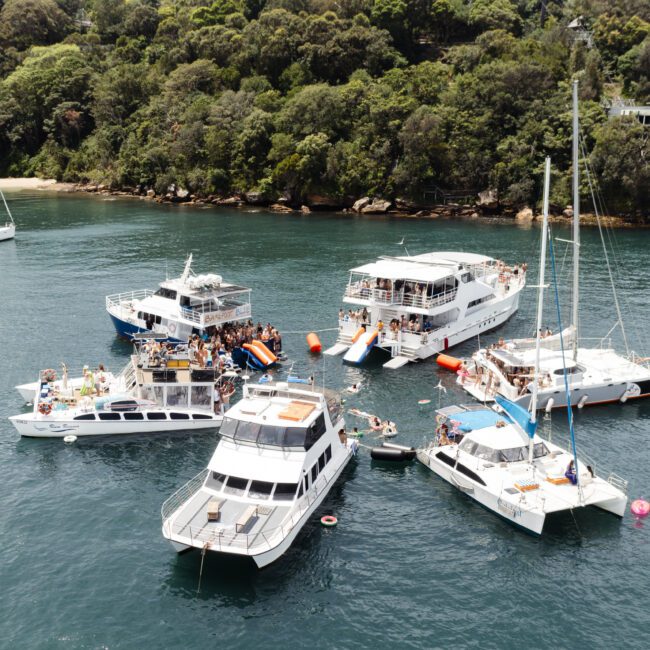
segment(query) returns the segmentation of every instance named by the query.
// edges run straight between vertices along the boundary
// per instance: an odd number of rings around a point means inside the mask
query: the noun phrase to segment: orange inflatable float
[[[462,364],[462,360],[456,358],[449,355],[439,354],[436,361],[438,365],[450,371],[455,372],[459,369]]]
[[[310,332],[312,333],[307,334],[306,339],[308,347],[311,353],[320,353],[322,349],[322,346],[318,336],[314,332]]]
[[[262,355],[268,355],[271,361],[271,363],[275,363],[278,359],[276,355],[262,342],[260,340],[254,339],[252,342],[252,346],[256,348],[260,351]]]

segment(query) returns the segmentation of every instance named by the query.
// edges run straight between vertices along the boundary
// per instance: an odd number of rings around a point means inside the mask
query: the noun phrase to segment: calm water
[[[87,440],[68,446],[57,440],[21,440],[5,418],[24,408],[13,385],[34,379],[38,370],[65,361],[73,368],[101,362],[119,370],[129,352],[129,345],[117,339],[104,309],[105,294],[154,286],[167,274],[179,275],[185,256],[193,251],[197,272],[216,271],[229,280],[252,286],[254,316],[290,332],[333,327],[349,268],[384,254],[399,254],[402,235],[410,252],[462,249],[530,263],[534,285],[539,230],[494,223],[427,221],[342,217],[324,214],[302,216],[158,206],[136,201],[14,192],[9,197],[19,229],[17,240],[0,244],[0,330],[4,347],[0,360],[0,465],[3,487],[0,503],[0,647],[48,648],[333,647],[478,647],[482,648],[650,646],[647,599],[650,522],[638,529],[629,515],[621,522],[594,509],[554,521],[543,538],[528,537],[482,509],[418,464],[393,467],[374,463],[363,452],[281,560],[259,573],[243,562],[206,557],[199,594],[200,554],[176,555],[160,533],[159,507],[165,498],[204,467],[216,443],[214,434]],[[469,401],[453,384],[453,377],[429,362],[393,371],[344,367],[339,358],[309,358],[303,335],[285,335],[285,347],[298,372],[324,374],[327,384],[341,388],[361,379],[367,388],[347,403],[398,421],[400,443],[419,444],[431,430],[439,378],[448,389],[442,403]],[[631,497],[648,496],[650,402],[588,409],[575,418],[579,446],[605,467],[629,478]],[[622,309],[627,313],[634,349],[650,352],[642,333],[649,316],[647,259],[650,231],[617,231]],[[582,325],[586,336],[605,334],[615,318],[596,230],[583,230],[584,278]],[[526,291],[519,314],[493,336],[530,334],[535,290]],[[562,440],[564,416],[558,412],[544,429]],[[339,516],[338,528],[323,530],[317,519],[327,511]],[[558,242],[558,264],[562,266],[566,244]],[[457,353],[470,353],[476,341],[458,347]],[[332,344],[336,333],[325,332],[322,342]],[[429,407],[417,406],[421,398],[433,399]]]

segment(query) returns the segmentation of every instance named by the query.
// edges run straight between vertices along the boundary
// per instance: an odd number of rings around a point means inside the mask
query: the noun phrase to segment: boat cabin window
[[[326,464],[326,462],[325,453],[322,453],[318,460],[318,464],[319,472],[321,472],[324,468]]]
[[[274,499],[279,500],[293,500],[295,494],[298,486],[297,484],[289,483],[277,483],[274,495]]]
[[[212,416],[205,414],[192,414],[192,419],[197,420],[213,419]]]
[[[156,295],[173,300],[175,300],[177,296],[177,292],[174,290],[161,287],[155,292],[155,296]]]
[[[196,406],[211,407],[211,386],[193,386],[191,389],[191,405]]]
[[[249,481],[248,479],[229,476],[225,488],[225,492],[239,496],[241,496],[244,494]]]
[[[186,406],[188,402],[188,386],[167,386],[166,406]],[[173,372],[176,374],[173,370],[167,372]]]
[[[221,436],[232,438],[239,442],[251,442],[260,445],[275,446],[285,448],[301,448],[308,449],[322,434],[317,432],[325,430],[323,413],[314,423],[315,428],[286,427],[254,423],[247,421],[230,418],[224,418],[220,431]]]
[[[144,420],[144,414],[139,412],[128,412],[124,413],[124,419],[133,421],[134,420]]]
[[[307,430],[307,435],[305,440],[304,449],[309,450],[326,431],[326,427],[323,413],[321,413]]]
[[[96,418],[95,414],[93,413],[87,413],[89,414],[85,414],[79,415],[74,417],[74,420],[95,420]]]
[[[151,413],[147,413],[147,419],[150,420],[166,420],[167,418],[166,414],[163,412],[149,412]]]
[[[216,489],[221,489],[225,483],[227,478],[227,476],[213,471],[212,474],[212,482],[216,484]]]
[[[584,367],[578,365],[566,368],[566,375],[578,374],[584,371]],[[560,368],[553,371],[553,374],[557,376],[563,376],[564,372],[564,368]]]
[[[112,413],[108,412],[110,413],[99,413],[98,415],[99,419],[104,421],[107,420],[115,421],[116,420],[120,420],[121,418],[119,413]]]
[[[235,436],[235,440],[240,441],[249,441],[256,442],[259,435],[261,427],[259,424],[246,421],[239,421]]]
[[[171,420],[186,420],[190,419],[190,418],[189,414],[185,413],[181,413],[171,412],[169,416]]]
[[[466,438],[460,445],[460,449],[471,455],[486,461],[495,463],[506,462],[516,462],[528,460],[528,446],[524,446],[500,450],[491,448],[487,446],[479,444]],[[539,458],[545,456],[549,453],[548,449],[544,443],[535,443],[533,450],[533,458]]]
[[[273,489],[274,484],[270,482],[261,481],[257,481],[253,480],[251,483],[248,496],[252,498],[263,499],[268,499],[270,496]]]
[[[464,283],[468,283],[474,280],[475,279],[473,273],[468,271],[468,272],[463,273],[461,276],[461,281]]]
[[[330,461],[332,456],[331,445],[330,446],[329,444],[324,453],[325,457],[325,461],[326,463]]]
[[[317,478],[319,473],[318,464],[319,463],[314,463],[314,464],[311,468],[311,481],[312,485],[313,485]]]

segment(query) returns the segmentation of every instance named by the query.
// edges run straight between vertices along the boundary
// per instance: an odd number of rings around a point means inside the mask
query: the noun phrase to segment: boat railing
[[[184,503],[195,494],[197,493],[203,484],[210,470],[206,468],[183,485],[164,502],[161,507],[161,516],[164,522],[172,514]]]
[[[612,348],[612,341],[611,337],[604,336],[606,337],[579,337],[579,344],[583,342],[588,342],[597,341],[597,347],[602,350],[603,349],[608,349]]]
[[[125,365],[116,378],[116,383],[119,388],[128,391],[134,388],[136,384],[136,372],[134,358],[137,360],[138,356],[132,356],[132,362]]]
[[[628,481],[624,479],[613,472],[608,475],[607,482],[627,495],[628,489]]]
[[[272,548],[277,545],[276,540],[279,534],[281,539],[286,538],[301,519],[305,513],[328,487],[333,479],[322,473],[316,482],[305,495],[299,505],[290,511],[290,515],[278,526],[249,533],[237,532],[236,527],[224,527],[214,528],[185,526],[180,524],[174,526],[173,530],[167,529],[170,535],[174,532],[185,537],[189,537],[192,545],[196,545],[197,542],[215,550],[223,548],[240,548],[248,550],[254,547],[265,547]],[[181,504],[194,495],[201,488],[208,469],[184,485],[163,504],[161,511],[163,522],[179,508]],[[268,517],[275,509],[271,505],[259,504],[257,508],[269,508]]]
[[[114,310],[118,308],[122,309],[126,308],[129,309],[133,309],[132,306],[133,301],[142,300],[155,294],[151,289],[144,289],[135,291],[119,293],[106,296],[106,308],[109,310]]]

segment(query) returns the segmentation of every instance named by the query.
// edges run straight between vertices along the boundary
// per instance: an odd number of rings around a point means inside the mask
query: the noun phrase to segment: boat
[[[87,365],[82,370],[82,374],[68,379],[68,370],[65,364],[62,364],[62,375],[59,377],[55,369],[43,369],[40,374],[41,380],[15,386],[26,404],[33,404],[37,394],[41,387],[43,378],[50,385],[54,391],[64,391],[69,388],[73,390],[81,390],[84,382],[83,372],[87,369]],[[114,381],[115,377],[112,372],[97,368],[92,371],[99,386],[101,392],[107,392]]]
[[[572,245],[573,249],[572,324],[561,332],[542,338],[539,371],[542,375],[538,388],[537,408],[549,411],[555,408],[566,407],[569,402],[563,388],[565,365],[569,376],[570,404],[582,408],[587,405],[622,403],[650,396],[650,358],[630,351],[614,282],[610,271],[610,275],[617,321],[607,334],[593,347],[593,340],[585,341],[579,338],[579,277],[580,237],[579,220],[580,210],[578,146],[579,138],[578,109],[578,82],[574,80],[573,91],[573,225]],[[479,349],[465,364],[470,375],[457,378],[457,383],[474,398],[485,403],[494,401],[498,394],[526,408],[531,404],[535,354],[534,338],[503,341],[491,347]],[[609,336],[616,328],[620,328],[626,352],[620,355],[612,346]],[[566,360],[560,345],[560,339],[570,348],[570,360]],[[609,270],[610,264],[606,247],[603,241],[604,261]]]
[[[511,268],[500,261],[484,255],[462,252],[432,252],[412,256],[382,257],[375,261],[352,269],[343,298],[343,303],[359,306],[359,311],[339,312],[339,332],[337,342],[324,353],[335,356],[344,352],[344,362],[362,364],[373,349],[378,348],[390,354],[390,359],[383,366],[394,369],[427,358],[475,336],[481,335],[502,325],[517,311],[521,292],[526,282],[525,266],[516,265]]]
[[[10,211],[4,195],[1,189],[0,191],[0,197],[2,200],[8,216],[8,221],[5,221],[4,225],[0,225],[0,241],[12,239],[15,237],[15,223],[12,215]]]
[[[260,569],[283,555],[330,491],[355,453],[359,442],[345,436],[340,397],[334,393],[311,385],[283,382],[265,382],[244,385],[242,399],[226,412],[219,434],[220,440],[206,468],[184,485],[163,503],[161,510],[163,535],[179,553],[194,548],[202,551],[251,558]]]
[[[145,289],[106,296],[106,308],[119,335],[131,339],[138,333],[153,334],[165,337],[169,340],[186,342],[191,335],[209,336],[223,324],[247,321],[251,316],[250,288],[224,282],[221,276],[214,274],[195,274],[191,267],[193,257],[190,253],[180,277],[163,281],[156,291]]]
[[[537,435],[537,374],[533,376],[532,402],[530,411],[500,396],[496,397],[498,412],[483,406],[451,406],[437,410],[437,434],[429,446],[417,450],[416,456],[419,461],[449,483],[494,513],[533,534],[541,535],[548,515],[593,505],[620,517],[624,515],[627,502],[627,481],[612,473],[606,480],[597,476],[594,462],[588,463],[577,457],[571,410],[567,410],[572,444],[569,452]],[[538,332],[541,326],[546,241],[548,225],[548,189],[550,174],[550,159],[546,161],[544,216],[538,309]],[[539,361],[541,339],[538,333],[536,352]],[[569,391],[567,382],[564,390]]]
[[[200,368],[191,361],[186,350],[176,348],[162,361],[143,345],[138,347],[122,371],[98,392],[94,388],[93,380],[82,382],[80,387],[76,381],[60,381],[47,370],[39,374],[38,391],[33,400],[32,412],[11,416],[9,420],[23,437],[62,438],[68,435],[89,436],[156,433],[210,429],[216,430],[222,421],[222,414],[215,411],[215,384],[219,385],[221,394],[231,395],[235,384],[218,368]]]

